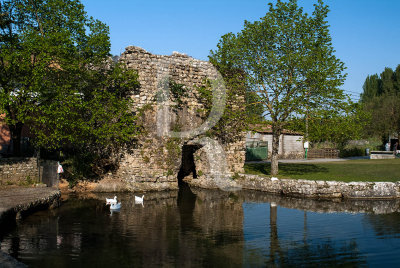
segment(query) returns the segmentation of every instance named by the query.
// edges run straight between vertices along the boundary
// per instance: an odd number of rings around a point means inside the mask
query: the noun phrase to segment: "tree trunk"
[[[276,128],[272,127],[272,136],[273,134],[272,141],[272,146],[271,165],[271,175],[274,176],[278,174],[278,162],[279,144],[279,138],[281,134],[281,130]]]
[[[16,156],[20,156],[21,154],[21,139],[22,133],[23,123],[19,122],[14,125],[10,125],[9,128],[10,130],[13,147],[13,154]]]

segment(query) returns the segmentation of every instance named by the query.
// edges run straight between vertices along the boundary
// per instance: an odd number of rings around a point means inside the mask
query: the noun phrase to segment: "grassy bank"
[[[303,179],[312,180],[331,180],[348,182],[353,181],[384,181],[393,182],[400,181],[400,159],[391,159],[387,160],[354,160],[337,162],[319,163],[279,163],[279,178]],[[245,164],[245,172],[248,174],[252,174],[270,176],[270,164]]]

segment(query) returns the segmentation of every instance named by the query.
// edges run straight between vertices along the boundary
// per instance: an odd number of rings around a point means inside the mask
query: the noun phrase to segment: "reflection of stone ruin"
[[[184,138],[170,137],[164,134],[172,131],[183,132],[192,130],[202,125],[206,119],[201,114],[205,105],[199,101],[199,94],[196,89],[203,86],[209,81],[216,80],[219,72],[208,62],[194,59],[186,55],[174,52],[171,56],[154,55],[138,47],[131,46],[122,54],[120,60],[124,61],[128,67],[138,71],[140,86],[139,91],[134,93],[134,97],[137,107],[136,112],[143,127],[144,132],[138,139],[137,147],[124,155],[118,171],[112,176],[122,179],[132,189],[154,189],[177,188],[178,178],[192,177],[204,182],[213,175],[221,173],[231,175],[237,172],[243,172],[245,149],[245,135],[240,135],[234,140],[216,142],[215,138],[210,139],[203,136],[188,137]],[[169,94],[164,94],[163,90],[165,86],[170,87]],[[159,106],[160,98],[163,103]],[[243,99],[239,95],[237,99]]]
[[[105,267],[112,266],[118,263],[125,267],[178,267],[209,266],[216,263],[221,263],[229,267],[243,267],[243,214],[242,203],[237,201],[226,192],[213,191],[204,192],[200,190],[196,194],[171,191],[155,192],[146,194],[144,207],[135,204],[133,195],[117,195],[123,204],[121,211],[110,214],[109,208],[104,205],[104,200],[108,195],[96,195],[84,196],[80,199],[71,198],[61,210],[53,210],[49,214],[29,218],[27,223],[19,226],[19,234],[23,237],[9,236],[2,240],[1,246],[2,250],[20,258],[24,262],[31,263],[30,256],[41,260],[42,266],[51,267],[56,263],[63,263],[67,267],[88,265]],[[75,215],[83,211],[78,223]],[[53,252],[50,259],[48,252]],[[223,239],[226,235],[230,239]]]

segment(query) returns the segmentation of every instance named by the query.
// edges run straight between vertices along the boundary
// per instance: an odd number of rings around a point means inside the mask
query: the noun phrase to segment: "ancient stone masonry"
[[[171,56],[154,55],[139,47],[129,46],[119,58],[130,68],[138,71],[140,88],[133,96],[135,103],[135,111],[139,116],[139,122],[143,127],[143,134],[138,138],[137,147],[125,154],[123,158],[117,173],[110,176],[121,180],[128,185],[130,190],[140,189],[144,190],[176,188],[178,184],[178,178],[192,177],[204,179],[213,175],[222,173],[230,175],[243,172],[245,152],[245,137],[243,133],[228,141],[207,136],[201,130],[191,136],[190,131],[203,126],[207,115],[205,104],[201,102],[201,97],[198,89],[206,87],[208,83],[218,80],[221,76],[211,63],[195,59],[175,51]],[[187,133],[182,135],[171,135],[171,132],[178,133]],[[238,96],[239,100],[244,96]]]
[[[57,161],[47,160],[42,160],[38,161],[38,159],[34,157],[14,157],[10,158],[0,158],[0,185],[16,185],[23,186],[36,184],[51,186],[55,186],[58,184],[58,180],[57,169],[58,165]],[[37,167],[39,162],[39,168]]]
[[[396,199],[400,198],[400,182],[349,182],[349,183],[338,181],[321,181],[307,180],[267,178],[255,175],[241,174],[238,182],[242,187],[243,189],[258,190],[271,193],[280,194],[285,196],[302,197],[321,199],[392,199]]]
[[[0,161],[0,185],[18,185],[35,182],[39,182],[38,176],[37,159],[35,158],[2,158]]]

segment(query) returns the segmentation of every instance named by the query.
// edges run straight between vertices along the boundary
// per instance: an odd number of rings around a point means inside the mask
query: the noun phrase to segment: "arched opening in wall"
[[[198,145],[192,145],[184,144],[182,147],[182,154],[181,165],[180,169],[178,173],[178,183],[180,186],[184,183],[183,179],[188,176],[192,175],[193,178],[197,178],[196,169],[194,158],[194,153],[201,147]]]

